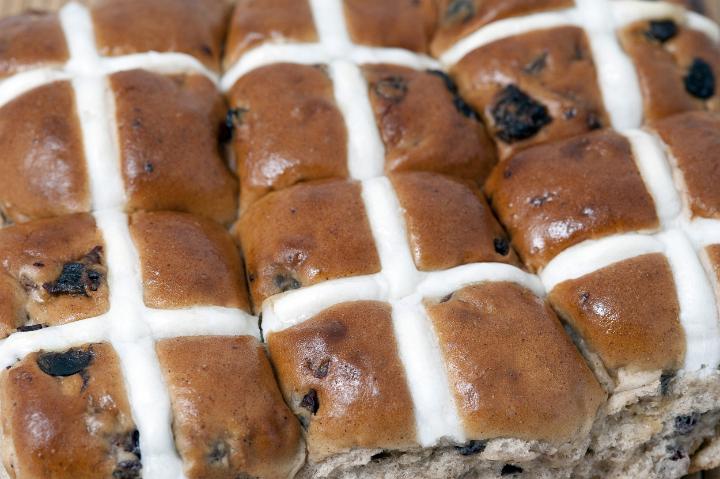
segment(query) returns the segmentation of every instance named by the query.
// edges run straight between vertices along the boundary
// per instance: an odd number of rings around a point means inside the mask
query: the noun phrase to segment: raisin
[[[322,362],[318,367],[317,369],[313,371],[313,376],[318,379],[320,379],[324,378],[328,375],[330,363],[330,359],[326,359],[322,361]]]
[[[669,18],[664,20],[652,20],[649,24],[649,28],[645,33],[648,39],[656,40],[663,43],[671,39],[676,36],[678,32],[678,28],[675,22]]]
[[[603,126],[602,122],[599,116],[594,113],[590,112],[592,113],[588,113],[586,120],[586,124],[589,130],[594,130],[601,129]]]
[[[708,99],[715,95],[715,77],[712,67],[706,62],[699,58],[695,58],[692,63],[684,80],[686,91],[693,96],[702,99]]]
[[[115,479],[139,479],[141,476],[141,472],[142,466],[139,460],[125,460],[119,462],[115,470],[113,471],[112,476]]]
[[[86,262],[90,264],[99,264],[102,262],[102,258],[103,246],[95,246],[92,250],[85,255],[83,259]]]
[[[485,450],[488,441],[478,440],[470,440],[470,441],[461,446],[456,446],[455,448],[460,454],[464,456],[468,456],[481,453]]]
[[[523,68],[524,72],[530,75],[535,75],[541,72],[547,66],[547,62],[548,52],[546,51],[540,55],[533,60]]]
[[[686,456],[682,450],[677,449],[668,451],[673,453],[669,456],[669,460],[674,462],[682,459]]]
[[[51,295],[79,295],[88,296],[87,290],[95,291],[99,288],[102,278],[102,274],[96,271],[87,268],[86,264],[77,262],[64,263],[60,276],[54,281],[43,284],[43,288]]]
[[[72,348],[64,352],[54,352],[42,353],[38,356],[37,361],[38,366],[45,374],[62,377],[74,375],[80,372],[90,365],[94,357],[92,349],[84,349]]]
[[[382,451],[371,456],[370,459],[371,461],[378,462],[392,457],[392,454],[388,451]]]
[[[500,238],[495,238],[493,244],[494,242],[494,248],[496,252],[502,256],[507,256],[510,251],[510,247],[509,243],[507,239],[502,237]]]
[[[674,377],[674,373],[666,373],[661,375],[660,380],[660,391],[663,396],[668,395],[670,389],[671,383]]]
[[[444,18],[446,22],[455,23],[464,23],[471,19],[476,14],[473,0],[452,0],[445,11]]]
[[[147,173],[153,173],[154,171],[154,167],[153,163],[149,162],[146,162],[144,165],[144,171]]]
[[[33,325],[27,325],[19,326],[17,329],[18,332],[28,332],[42,329],[45,326],[42,324],[35,324]]]
[[[521,467],[510,464],[505,464],[502,469],[501,472],[501,476],[503,476],[522,473],[524,471]]]
[[[677,416],[674,421],[674,424],[676,432],[681,435],[686,435],[691,433],[694,429],[698,422],[700,417],[698,413],[694,413],[690,415]]]
[[[456,84],[452,78],[444,72],[440,70],[427,70],[428,73],[439,77],[442,79],[447,89],[453,97],[453,104],[458,112],[470,119],[479,120],[479,116],[475,110],[468,104],[465,101],[459,94],[459,90]]]
[[[314,415],[316,414],[319,408],[319,400],[317,395],[317,391],[314,389],[310,389],[306,395],[305,395],[301,401],[300,406],[308,410]]]
[[[374,86],[375,93],[382,98],[395,103],[402,101],[407,93],[407,86],[406,82],[402,77],[396,76],[391,76],[378,81]]]
[[[301,286],[300,282],[294,278],[280,274],[276,274],[273,278],[273,283],[281,292],[285,292],[290,290],[299,289]]]
[[[446,302],[450,301],[453,295],[453,293],[450,293],[441,298],[440,301],[441,304]]]
[[[222,462],[227,456],[229,452],[227,444],[223,441],[219,441],[214,444],[208,456],[208,461],[211,463],[218,463]]]
[[[120,439],[119,444],[125,452],[131,453],[139,459],[141,458],[141,454],[139,444],[139,431],[136,429],[128,433],[123,434]]]
[[[497,126],[497,136],[503,141],[507,143],[528,139],[535,135],[545,126],[552,122],[547,109],[543,104],[533,99],[515,85],[508,85],[499,93],[497,102],[492,109],[491,114]]]

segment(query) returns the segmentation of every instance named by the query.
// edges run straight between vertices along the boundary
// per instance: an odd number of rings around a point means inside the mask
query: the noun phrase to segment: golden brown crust
[[[21,327],[62,324],[100,315],[109,309],[106,265],[103,256],[104,243],[92,216],[84,213],[57,218],[41,220],[0,229],[0,297],[9,298],[15,306],[11,309],[5,304],[0,310],[3,314],[0,318],[0,338],[4,337]]]
[[[306,425],[306,435],[311,462],[318,462],[329,456],[356,448],[403,449],[415,445],[415,425],[412,402],[402,366],[399,360],[394,337],[390,305],[378,302],[353,302],[336,305],[292,328],[268,336],[269,351],[286,401]]]
[[[352,41],[357,44],[384,47],[390,47],[401,48],[424,53],[428,51],[431,39],[434,32],[436,21],[436,8],[434,0],[394,0],[390,2],[383,0],[343,0],[347,28]]]
[[[494,147],[476,113],[460,99],[456,92],[449,91],[455,87],[450,78],[439,72],[423,72],[400,66],[378,64],[363,66],[363,73],[369,84],[369,96],[384,145],[387,171],[432,171],[459,176],[481,183],[486,179],[496,161]]]
[[[634,62],[637,71],[644,100],[644,110],[645,118],[648,122],[686,111],[693,110],[705,110],[720,111],[720,90],[713,80],[713,91],[711,95],[701,70],[696,60],[705,64],[712,72],[715,79],[720,79],[720,47],[702,32],[676,25],[677,31],[675,35],[661,41],[650,33],[650,22],[643,21],[632,24],[621,32],[620,37],[623,46]],[[691,81],[689,77],[693,65],[696,65],[697,77]]]
[[[91,11],[95,32],[97,47],[103,56],[115,56],[154,51],[183,53],[191,55],[211,69],[219,71],[222,47],[226,31],[229,11],[229,4],[223,0],[99,0],[93,4]]]
[[[176,445],[184,463],[185,473],[189,479],[224,479],[230,477],[288,477],[304,460],[304,452],[299,423],[283,401],[264,349],[258,341],[250,337],[188,337],[162,340],[156,346],[164,376],[169,388],[173,412],[173,429]]]
[[[717,279],[717,283],[716,284],[718,288],[717,295],[718,293],[718,301],[720,304],[720,244],[707,246],[706,250],[710,263],[712,269],[712,273],[714,273]]]
[[[131,216],[130,231],[141,258],[144,296],[145,305],[152,308],[169,309],[206,305],[239,308],[250,311],[243,268],[238,249],[229,234],[218,224],[203,218],[182,213],[168,212],[140,212]]]
[[[164,209],[190,212],[203,215],[226,224],[232,222],[236,216],[236,181],[220,154],[219,129],[225,117],[225,103],[211,82],[201,75],[163,76],[142,70],[133,70],[113,74],[109,79],[115,96],[123,177],[128,195],[127,209],[131,211]]]
[[[380,272],[379,258],[361,197],[360,184],[343,181],[322,181],[300,184],[288,189],[272,193],[252,205],[242,217],[234,229],[234,233],[240,240],[244,253],[254,307],[258,310],[266,298],[275,294],[332,279]]]
[[[547,10],[564,8],[573,6],[573,0],[437,0],[438,6],[438,28],[432,43],[432,51],[433,55],[439,56],[454,43],[463,37],[491,22],[513,16],[520,16]]]
[[[226,45],[225,68],[229,68],[248,50],[266,42],[314,42],[318,40],[313,17],[308,0],[239,0],[236,5],[231,22]]]
[[[344,178],[348,177],[347,162],[347,133],[343,117],[335,102],[332,83],[324,67],[280,63],[259,68],[242,77],[230,90],[230,103],[235,112],[236,136],[234,145],[241,185],[241,212],[245,210],[251,203],[270,191],[283,189],[302,181],[330,178]]]
[[[49,65],[57,65],[65,62],[69,55],[63,32],[57,14],[40,12],[28,12],[23,14],[7,17],[0,19],[0,78],[34,67]]]
[[[61,81],[39,87],[14,99],[0,109],[0,147],[3,169],[0,179],[0,214],[16,222],[90,210],[90,196],[80,127],[76,112],[74,91],[70,82]]]
[[[62,354],[52,353],[32,353],[8,370],[0,374],[0,408],[4,438],[3,444],[6,470],[19,479],[90,479],[105,477],[139,478],[141,467],[137,433],[130,411],[116,354],[110,345],[102,343],[83,346]],[[66,360],[69,354],[74,358],[69,364]]]
[[[595,66],[587,37],[581,28],[568,26],[544,30],[539,30],[499,40],[477,49],[465,56],[452,70],[463,96],[477,111],[482,113],[489,130],[496,141],[502,159],[528,146],[570,137],[609,125],[598,84]]]
[[[479,189],[471,183],[441,175],[423,172],[393,173],[391,179],[402,209],[408,232],[408,238],[416,266],[423,271],[441,270],[464,264],[480,262],[497,262],[518,264],[517,257],[510,247],[506,234],[497,222]]]
[[[669,148],[682,175],[687,192],[687,201],[693,216],[720,219],[720,170],[715,152],[720,151],[720,115],[707,112],[689,112],[684,114],[676,115],[653,123],[653,128]]]
[[[685,336],[680,321],[680,309],[671,267],[663,254],[649,254],[616,263],[579,278],[566,281],[556,286],[550,294],[549,300],[562,318],[581,336],[592,352],[598,354],[608,371],[613,374],[622,368],[635,372],[644,371],[676,371],[682,366],[685,354]]]
[[[653,201],[636,166],[630,145],[626,138],[608,129],[548,145],[537,146],[521,152],[496,168],[486,186],[493,207],[502,223],[508,230],[518,254],[531,269],[538,270],[564,249],[588,239],[593,239],[617,233],[650,230],[658,228],[658,220]]]
[[[481,283],[464,288],[438,303],[426,305],[447,363],[447,371],[458,409],[468,437],[478,439],[505,437],[560,443],[575,439],[588,432],[599,406],[604,400],[604,393],[549,306],[529,291],[513,283]]]

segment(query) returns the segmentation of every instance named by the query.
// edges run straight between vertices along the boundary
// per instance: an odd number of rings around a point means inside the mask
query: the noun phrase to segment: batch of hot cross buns
[[[720,466],[720,28],[710,17],[711,1],[561,0],[93,0],[67,4],[55,12],[30,11],[0,20],[0,479],[196,479],[297,478],[470,479],[671,479]]]

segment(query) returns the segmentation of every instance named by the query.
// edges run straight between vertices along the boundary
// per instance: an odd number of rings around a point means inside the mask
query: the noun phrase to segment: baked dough
[[[233,10],[222,0],[103,0],[86,7],[71,3],[56,13],[31,13],[0,20],[0,213],[0,450],[3,479],[138,478],[154,479],[267,478],[672,478],[720,464],[720,202],[718,182],[720,26],[678,3],[619,0],[238,0]]]

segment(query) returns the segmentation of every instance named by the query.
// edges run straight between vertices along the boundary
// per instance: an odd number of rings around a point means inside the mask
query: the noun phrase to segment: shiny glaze
[[[65,62],[68,58],[68,50],[57,14],[52,13],[28,12],[23,14],[7,17],[0,19],[0,78],[34,67],[51,64],[55,65]]]
[[[216,70],[220,70],[220,61],[230,8],[227,2],[220,0],[126,0],[119,2],[112,0],[102,0],[93,3],[91,12],[94,25],[97,45],[101,55],[114,56],[153,51],[186,53],[195,57],[209,68]]]
[[[541,11],[571,7],[575,4],[572,0],[468,0],[464,1],[450,0],[437,0],[438,8],[438,24],[436,33],[432,43],[432,55],[439,55],[462,37],[491,22],[514,16],[522,16]]]
[[[561,443],[575,439],[588,432],[605,394],[549,306],[531,292],[513,283],[480,283],[464,288],[438,302],[428,302],[426,306],[436,332],[445,359],[450,384],[468,439],[482,439],[505,437]]]
[[[234,228],[234,233],[240,241],[244,253],[254,307],[258,310],[265,298],[285,290],[314,284],[331,279],[375,273],[380,271],[380,263],[361,197],[359,184],[343,181],[323,181],[299,184],[294,187],[269,194],[249,208]]]
[[[352,41],[357,44],[384,47],[395,47],[424,53],[428,51],[436,23],[436,8],[434,0],[394,0],[390,2],[383,0],[343,0],[347,28]]]
[[[97,247],[103,248],[103,241],[92,216],[85,214],[77,214],[57,218],[41,220],[0,229],[0,313],[0,338],[7,336],[19,327],[42,324],[57,325],[100,315],[109,309],[108,290],[105,273],[97,291],[87,291],[85,295],[52,295],[42,286],[59,278],[65,263],[81,261]],[[103,273],[106,269],[100,250],[100,263],[93,268]]]
[[[568,26],[535,31],[499,40],[477,49],[467,55],[451,70],[459,85],[461,94],[478,112],[482,113],[489,130],[496,140],[501,159],[528,146],[561,139],[584,133],[593,129],[609,125],[598,84],[594,62],[586,35],[581,28]],[[497,128],[492,112],[503,88],[511,84],[515,85],[546,107],[553,121],[530,138],[507,143],[497,138]]]
[[[597,238],[617,233],[657,229],[658,221],[653,201],[645,186],[633,158],[629,142],[622,136],[609,130],[604,130],[548,145],[534,147],[518,154],[497,168],[486,186],[494,208],[501,222],[508,230],[518,253],[531,269],[538,270],[561,251],[584,240]]]
[[[720,114],[705,112],[689,112],[684,114],[677,115],[655,122],[653,128],[669,148],[681,173],[687,192],[687,200],[693,216],[720,219],[720,154]]]
[[[280,63],[259,68],[242,77],[230,90],[230,105],[240,112],[235,119],[236,135],[234,145],[241,185],[241,211],[269,191],[283,189],[302,181],[327,178],[344,178],[348,176],[347,161],[347,132],[343,117],[335,102],[332,82],[324,67]]]
[[[479,189],[471,183],[438,174],[419,172],[391,174],[391,179],[403,211],[408,233],[408,238],[416,266],[423,271],[441,270],[464,264],[480,262],[496,262],[519,264],[516,256],[510,247],[507,236],[494,217]],[[508,248],[506,254],[497,251],[495,244],[496,240],[500,240],[499,246]]]
[[[316,42],[318,38],[315,28],[314,21],[308,0],[239,0],[236,4],[230,25],[224,59],[225,67],[230,68],[247,50],[266,42],[270,43],[282,41],[291,42]]]
[[[249,309],[244,273],[239,252],[230,235],[218,224],[200,217],[174,212],[143,212],[132,215],[129,227],[141,261],[145,306],[162,309],[170,309],[204,305]]]
[[[649,22],[636,22],[620,32],[620,39],[624,48],[633,61],[637,71],[644,100],[645,121],[649,122],[689,110],[705,110],[720,111],[720,83],[716,84],[716,92],[714,96],[706,100],[694,97],[685,90],[684,78],[688,72],[688,68],[695,58],[700,58],[711,65],[717,83],[720,81],[720,47],[703,33],[678,25],[678,32],[676,36],[662,43],[647,37],[646,33],[649,28]]]
[[[469,118],[459,111],[454,102],[458,100],[449,90],[439,75],[394,65],[380,64],[363,66],[363,73],[369,85],[370,100],[386,151],[386,171],[434,171],[463,177],[481,183],[485,180],[496,161],[494,147],[480,121],[476,118]]]
[[[351,302],[334,306],[299,325],[268,337],[268,347],[286,401],[307,425],[306,434],[310,459],[316,463],[333,454],[347,451],[353,448],[401,449],[415,445],[415,428],[412,403],[402,367],[398,357],[389,305],[376,302]],[[314,414],[301,404],[310,390],[316,391],[318,408]]]
[[[184,462],[185,473],[188,479],[223,479],[231,477],[288,477],[305,458],[299,423],[283,401],[264,349],[258,341],[249,337],[200,337],[163,339],[156,346],[162,371],[169,388],[173,413],[173,429],[177,448]]]
[[[53,377],[40,370],[36,361],[39,353],[32,353],[8,370],[0,374],[0,408],[6,453],[4,461],[10,476],[25,479],[94,479],[100,477],[113,477],[113,472],[121,461],[132,457],[121,447],[131,440],[135,428],[126,396],[123,379],[115,352],[109,344],[94,344],[83,348],[91,348],[94,358],[84,372],[65,377]]]
[[[682,366],[685,353],[685,336],[680,321],[680,308],[676,292],[674,279],[667,259],[661,254],[650,254],[619,262],[577,279],[566,281],[555,287],[548,298],[562,318],[572,326],[584,340],[590,350],[597,354],[612,376],[620,367],[632,371],[676,371]]]
[[[236,218],[236,181],[221,155],[218,140],[219,129],[225,118],[225,103],[209,79],[199,75],[164,76],[141,70],[131,70],[114,74],[110,78],[110,84],[115,97],[123,178],[128,196],[127,209],[131,211],[140,209],[149,210],[167,209],[197,213],[223,223],[230,223]]]
[[[0,149],[3,159],[3,171],[0,177],[0,212],[9,219],[16,222],[90,210],[90,196],[80,128],[75,107],[75,96],[70,82],[61,81],[48,84],[27,92],[0,108]]]

